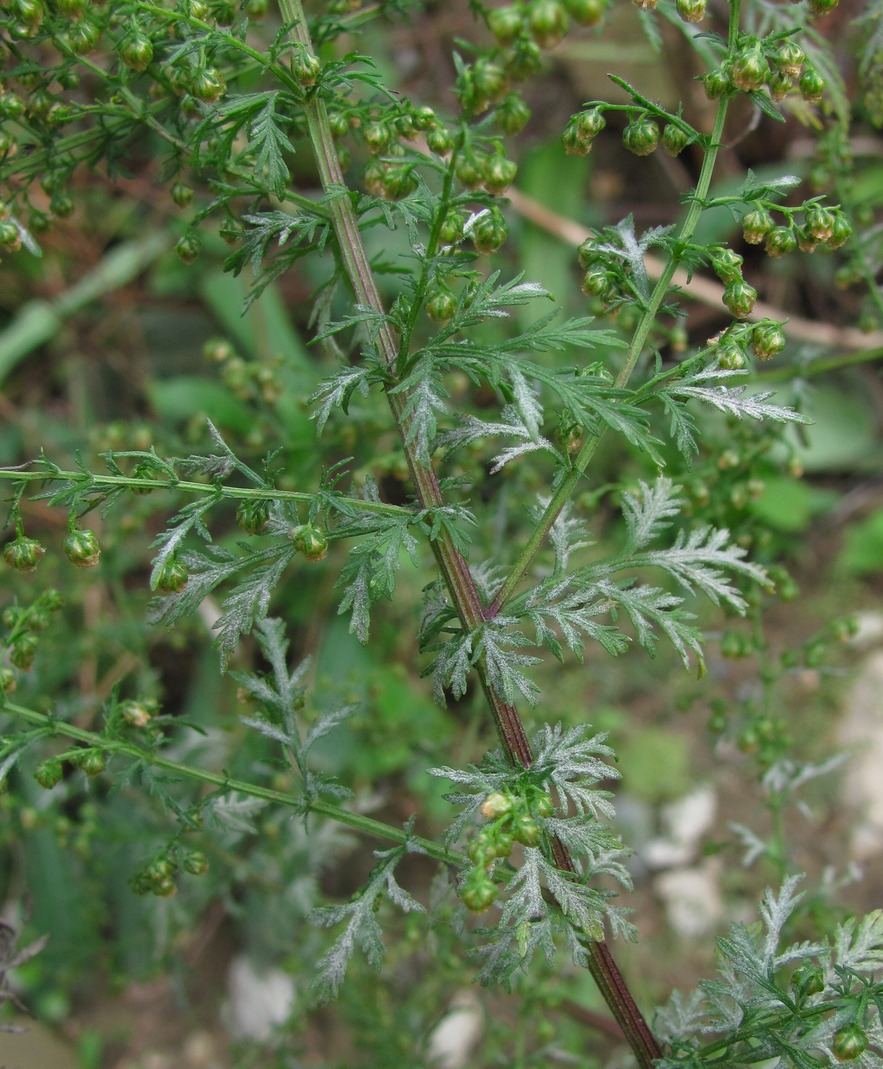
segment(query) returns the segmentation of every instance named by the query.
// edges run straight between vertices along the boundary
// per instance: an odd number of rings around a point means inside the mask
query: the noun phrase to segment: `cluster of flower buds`
[[[826,88],[826,82],[819,72],[808,63],[804,51],[790,37],[765,39],[752,35],[745,35],[737,51],[719,67],[707,73],[702,80],[706,93],[712,99],[718,99],[739,92],[756,92],[766,87],[774,100],[780,101],[796,90],[807,103],[819,103]]]
[[[247,401],[257,400],[271,406],[278,402],[283,391],[276,360],[269,362],[265,360],[247,360],[238,355],[228,340],[221,338],[212,338],[204,344],[202,351],[204,359],[219,365],[222,383],[238,398]]]
[[[768,207],[762,204],[755,205],[742,219],[742,230],[745,241],[750,244],[762,244],[767,255],[778,258],[797,249],[806,252],[813,252],[820,246],[838,250],[852,237],[853,227],[840,208],[828,208],[816,200],[803,205],[803,225],[797,225],[794,221],[795,212],[789,211],[787,225],[777,225]]]
[[[554,805],[550,793],[535,787],[529,787],[522,796],[505,791],[494,791],[486,797],[481,807],[481,813],[488,822],[469,843],[467,854],[473,866],[462,883],[461,896],[467,908],[474,912],[484,912],[496,898],[498,890],[491,874],[496,860],[509,857],[515,842],[528,846],[537,846],[541,837],[541,821],[553,815]]]
[[[644,156],[652,154],[661,143],[667,154],[674,157],[678,156],[695,137],[695,133],[681,121],[665,121],[661,134],[658,118],[646,110],[633,112],[622,132],[623,146],[635,155]],[[562,141],[565,151],[571,155],[585,155],[590,151],[594,140],[607,124],[600,107],[594,106],[571,117],[562,136]]]
[[[743,280],[741,268],[743,257],[727,248],[713,250],[710,256],[711,266],[725,287],[722,300],[730,313],[737,319],[744,319],[751,313],[757,298],[757,291]]]
[[[51,614],[59,611],[64,603],[59,591],[49,589],[40,594],[30,606],[13,605],[4,609],[0,620],[7,632],[3,645],[9,651],[8,656],[11,665],[22,671],[27,671],[32,667],[39,643],[39,635],[50,627]],[[13,668],[2,665],[0,669],[0,693],[10,693],[16,688],[16,676]]]
[[[764,318],[753,324],[738,324],[729,329],[714,343],[713,350],[719,367],[726,370],[739,370],[746,366],[749,353],[757,359],[764,361],[770,360],[784,349],[786,342],[783,324],[773,319]]]
[[[707,11],[707,0],[676,0],[676,9],[679,16],[686,22],[693,23],[701,21]],[[810,0],[810,8],[813,14],[817,16],[826,14],[838,6],[839,0]],[[632,0],[636,7],[646,11],[654,11],[658,6],[658,0]],[[792,0],[792,2],[799,2],[799,0]]]
[[[162,897],[170,897],[177,893],[175,878],[181,868],[190,875],[201,876],[208,872],[209,864],[205,854],[200,851],[176,851],[168,850],[145,865],[131,878],[130,885],[135,893],[143,895],[150,893]]]
[[[34,777],[41,787],[50,790],[60,783],[64,775],[64,762],[69,763],[73,768],[78,768],[91,778],[100,775],[106,768],[106,759],[104,751],[96,747],[89,747],[72,750],[58,756],[42,761],[34,771]]]
[[[611,232],[607,231],[604,235],[594,234],[583,242],[578,249],[579,263],[584,272],[581,287],[584,294],[598,304],[600,310],[607,311],[628,294],[632,270],[627,258],[617,252],[615,231]],[[609,235],[609,241],[602,240]]]
[[[81,568],[93,568],[99,563],[101,551],[97,538],[93,531],[76,527],[74,518],[72,515],[70,529],[62,544],[65,554],[72,563]],[[30,538],[19,532],[16,538],[5,545],[3,549],[3,556],[6,563],[15,570],[23,572],[33,572],[45,554],[45,548],[38,540]]]
[[[506,67],[513,77],[525,76],[518,73],[525,64],[531,65],[533,55],[541,50],[554,48],[567,33],[571,19],[579,25],[592,27],[600,24],[610,5],[609,0],[524,0],[520,4],[493,9],[487,15],[488,26],[500,46],[512,50],[506,61]]]

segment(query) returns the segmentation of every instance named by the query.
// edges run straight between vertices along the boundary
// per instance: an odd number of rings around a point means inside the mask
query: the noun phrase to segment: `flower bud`
[[[757,291],[752,287],[743,281],[738,280],[729,283],[724,289],[723,302],[734,317],[741,319],[749,315],[753,308],[757,298]]]
[[[28,671],[32,667],[39,642],[37,635],[31,632],[20,635],[13,643],[9,655],[9,659],[12,664],[23,671]]]
[[[805,217],[805,224],[807,232],[818,242],[827,243],[833,234],[835,216],[832,211],[819,205],[815,205],[807,209]]]
[[[757,323],[752,329],[750,337],[750,343],[752,350],[757,358],[764,361],[771,359],[785,348],[786,341],[782,325],[773,320],[765,319]]]
[[[797,247],[797,239],[791,227],[782,226],[774,228],[768,232],[764,240],[764,250],[770,257],[777,258],[794,251]]]
[[[79,568],[91,568],[98,565],[101,552],[97,538],[92,530],[74,530],[63,540],[63,548],[67,558]]]
[[[676,157],[682,152],[689,142],[690,136],[686,131],[672,123],[667,123],[663,130],[662,137],[662,144],[665,151],[669,156]]]
[[[659,140],[659,130],[657,124],[646,115],[628,122],[623,133],[623,145],[629,151],[639,156],[646,156],[655,151]]]
[[[37,766],[34,772],[34,777],[40,786],[49,791],[63,779],[63,767],[61,761],[53,758],[42,762]]]
[[[425,312],[431,320],[441,326],[448,325],[456,309],[457,300],[448,289],[439,289],[428,298],[425,305]]]
[[[511,796],[499,791],[495,791],[487,796],[481,807],[481,813],[487,819],[492,819],[511,812],[513,805],[513,800]]]
[[[853,228],[848,218],[840,211],[834,212],[834,219],[831,233],[826,243],[830,249],[835,249],[839,248],[847,242],[851,237],[853,233]]]
[[[760,42],[756,42],[745,47],[734,57],[730,70],[730,77],[736,88],[744,92],[750,92],[760,89],[767,79],[769,72],[769,65]]]
[[[799,76],[805,60],[805,53],[793,40],[784,40],[778,47],[772,58],[777,69],[788,76],[795,78]]]
[[[517,7],[505,7],[491,10],[487,16],[488,27],[499,45],[504,46],[511,44],[522,33],[523,19]]]
[[[822,99],[826,86],[825,79],[813,68],[806,67],[800,76],[798,84],[799,90],[803,98],[809,103],[817,103]]]
[[[741,279],[741,269],[743,261],[743,257],[727,247],[712,253],[710,258],[712,267],[720,280],[726,284]]]
[[[746,243],[756,245],[762,243],[767,235],[774,227],[774,221],[769,211],[763,207],[757,207],[742,217],[742,229],[743,237]]]
[[[186,586],[189,575],[186,565],[180,559],[177,554],[173,554],[164,561],[154,578],[152,588],[162,593],[167,594],[179,593]]]
[[[513,135],[520,132],[531,118],[531,112],[524,100],[516,93],[509,93],[497,105],[494,116],[496,123],[504,133]]]
[[[310,523],[306,523],[293,528],[290,532],[290,537],[296,550],[303,555],[305,559],[311,562],[318,562],[326,557],[328,550],[328,540],[324,532]]]
[[[486,163],[484,180],[483,184],[485,189],[492,194],[502,194],[514,181],[517,171],[517,166],[515,162],[501,155],[494,155]]]
[[[557,45],[567,32],[569,19],[566,9],[558,0],[534,0],[529,6],[528,25],[531,35],[540,47],[544,49],[550,49]]]
[[[568,13],[574,21],[583,26],[592,27],[599,25],[602,21],[609,7],[609,0],[564,0],[565,7]]]
[[[505,242],[508,235],[508,229],[502,213],[496,208],[490,208],[481,212],[472,219],[469,234],[476,249],[480,253],[487,254],[497,251]]]
[[[720,99],[730,94],[734,88],[733,82],[728,72],[722,68],[718,68],[707,73],[701,79],[707,96],[713,100]]]
[[[20,534],[16,539],[6,544],[3,550],[4,559],[8,565],[18,571],[25,572],[31,572],[35,570],[40,560],[45,553],[45,549],[37,540],[28,538]]]
[[[707,0],[676,0],[676,8],[679,15],[683,20],[689,23],[696,23],[702,20],[705,15],[707,7]]]

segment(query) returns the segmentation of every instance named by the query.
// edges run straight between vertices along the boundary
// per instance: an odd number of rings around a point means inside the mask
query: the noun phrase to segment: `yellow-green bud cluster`
[[[523,794],[517,794],[506,791],[493,791],[485,799],[480,808],[481,815],[488,821],[468,845],[467,854],[473,865],[462,884],[461,893],[465,906],[475,912],[483,912],[493,903],[499,891],[491,875],[495,862],[499,859],[508,857],[516,842],[529,847],[538,845],[542,834],[541,821],[553,815],[554,805],[549,793],[537,787],[529,787]]]

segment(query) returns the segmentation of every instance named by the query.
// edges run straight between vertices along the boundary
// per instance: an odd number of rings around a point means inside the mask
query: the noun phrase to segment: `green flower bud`
[[[629,151],[639,156],[646,156],[655,151],[659,140],[659,130],[657,124],[646,115],[628,122],[623,133],[623,145]]]
[[[779,226],[768,232],[764,240],[764,250],[770,257],[777,258],[794,251],[797,247],[797,239],[791,227]]]
[[[834,1033],[832,1040],[832,1050],[837,1061],[842,1063],[858,1060],[868,1047],[868,1036],[864,1029],[855,1021],[840,1028]]]
[[[679,127],[671,123],[667,123],[663,130],[662,137],[662,144],[664,149],[667,154],[673,157],[677,157],[684,149],[687,145],[690,139],[690,135]]]
[[[806,67],[800,76],[798,84],[799,90],[803,98],[809,103],[817,103],[822,99],[826,86],[825,80],[814,68]]]
[[[520,133],[531,117],[531,112],[523,98],[516,93],[509,93],[497,105],[494,116],[496,122],[503,133],[512,135]]]
[[[729,283],[724,289],[723,302],[734,317],[741,319],[749,315],[753,308],[757,298],[757,291],[752,287],[743,281],[738,280]]]
[[[553,816],[555,811],[554,803],[551,794],[544,791],[539,796],[534,807],[536,812],[540,817],[549,818]]]
[[[453,139],[446,127],[440,125],[427,133],[427,144],[431,151],[438,155],[446,155],[450,153],[453,148]]]
[[[535,41],[520,39],[515,42],[511,54],[506,62],[506,71],[513,79],[522,80],[529,78],[538,73],[542,66],[542,58],[539,46]]]
[[[183,590],[187,583],[189,575],[186,566],[177,555],[173,554],[164,561],[155,576],[152,585],[153,589],[165,594],[178,593]]]
[[[763,207],[757,207],[742,217],[742,231],[744,240],[749,244],[757,245],[762,243],[766,237],[775,226],[773,218],[769,211]]]
[[[850,239],[853,233],[853,228],[848,218],[841,211],[835,211],[831,233],[826,243],[829,248],[834,249],[838,249]]]
[[[590,27],[595,27],[601,23],[609,7],[609,0],[564,0],[565,8],[572,19],[580,25]]]
[[[743,350],[739,344],[731,339],[727,339],[716,346],[717,363],[720,368],[726,370],[739,370],[743,368],[746,362]]]
[[[95,749],[88,749],[82,756],[78,758],[77,763],[84,773],[91,778],[100,774],[104,771],[106,764],[105,756],[102,751]]]
[[[13,643],[9,654],[9,658],[12,664],[23,671],[28,671],[32,667],[39,642],[36,634],[29,632],[19,636]]]
[[[372,154],[380,154],[386,151],[395,138],[395,131],[384,121],[375,121],[370,123],[364,128],[363,136],[366,146]]]
[[[175,250],[178,256],[184,264],[189,265],[193,263],[198,258],[201,248],[201,244],[198,238],[195,234],[184,234],[177,242],[175,246]]]
[[[832,211],[819,205],[814,205],[805,212],[805,224],[807,232],[818,242],[827,244],[833,233],[835,216]]]
[[[538,45],[544,49],[550,49],[557,45],[567,32],[569,19],[566,9],[558,0],[534,0],[529,6],[528,24],[531,35]]]
[[[791,985],[802,999],[823,992],[825,985],[822,969],[817,965],[805,963],[796,969],[791,979]]]
[[[502,99],[508,90],[509,82],[508,76],[503,68],[487,59],[479,59],[472,69],[472,80],[473,96],[472,105],[475,111],[479,112]]]
[[[198,876],[204,875],[208,871],[209,863],[204,853],[200,851],[195,851],[186,855],[184,859],[183,866],[187,873]]]
[[[773,71],[770,75],[767,84],[772,99],[776,101],[782,101],[791,93],[794,88],[794,81],[792,77],[781,71]]]
[[[759,42],[744,47],[734,58],[730,68],[730,78],[737,89],[743,92],[749,92],[758,90],[763,86],[769,74],[769,65],[761,45]]]
[[[469,875],[464,883],[461,895],[463,902],[470,911],[480,913],[486,911],[497,897],[497,887],[487,875],[482,868],[476,868]]]
[[[17,683],[15,672],[11,668],[4,666],[0,666],[0,694],[7,694],[11,693],[16,689]]]
[[[28,572],[34,571],[45,552],[45,548],[36,540],[21,535],[4,546],[3,555],[6,563],[17,571]]]
[[[191,202],[193,197],[193,188],[181,181],[177,181],[172,186],[170,190],[171,197],[176,206],[183,208],[188,206]]]
[[[290,533],[290,537],[296,550],[303,555],[305,559],[311,562],[318,562],[326,557],[328,550],[328,540],[324,532],[310,523],[306,523],[293,528]]]
[[[151,720],[156,707],[154,702],[145,702],[129,698],[118,706],[121,715],[125,723],[131,727],[140,729],[146,727]]]
[[[711,266],[721,281],[727,284],[741,279],[741,269],[743,262],[743,257],[728,248],[711,253]]]
[[[765,319],[757,323],[752,329],[750,337],[750,343],[752,350],[758,359],[765,361],[771,359],[784,349],[786,340],[782,325],[773,320]]]
[[[515,162],[501,155],[494,155],[486,163],[483,185],[485,189],[492,194],[502,194],[514,181],[517,171],[517,166]]]
[[[719,68],[709,72],[702,77],[703,86],[708,97],[713,100],[720,99],[728,95],[733,92],[734,88],[733,82],[728,72],[722,68]]]
[[[810,7],[814,16],[818,16],[828,14],[838,6],[840,0],[810,0]]]
[[[487,796],[480,809],[483,816],[488,819],[499,817],[511,812],[513,808],[513,798],[509,795],[499,791],[495,791]]]
[[[515,820],[513,830],[513,836],[516,841],[526,846],[534,846],[539,842],[540,836],[540,829],[535,819],[528,814],[523,814]]]
[[[297,83],[304,89],[308,89],[314,86],[319,79],[321,72],[321,66],[317,58],[303,47],[299,46],[293,56],[291,62],[292,72]]]
[[[805,59],[805,53],[793,40],[786,40],[781,42],[772,57],[775,67],[784,74],[794,78],[800,75]]]
[[[48,790],[53,788],[63,779],[63,769],[62,762],[57,759],[50,759],[40,763],[36,768],[34,772],[34,777],[40,786]]]
[[[476,250],[480,253],[487,254],[497,251],[505,242],[508,235],[508,228],[500,210],[492,207],[484,210],[472,219],[469,234]]]
[[[466,213],[459,209],[449,209],[442,223],[440,234],[440,239],[443,244],[448,245],[456,244],[464,240],[464,226],[468,217]]]
[[[90,20],[83,18],[71,26],[65,35],[65,39],[68,46],[76,55],[84,55],[94,50],[98,44],[101,34],[99,26]]]
[[[448,325],[456,309],[457,301],[453,294],[448,289],[439,289],[428,298],[425,305],[425,311],[430,319],[441,326]]]
[[[74,530],[63,540],[63,548],[67,558],[79,568],[91,568],[98,565],[101,552],[97,538],[92,530]]]
[[[676,8],[679,15],[683,20],[689,23],[696,23],[702,20],[706,13],[707,5],[707,0],[676,0]]]
[[[247,0],[244,6],[245,13],[249,18],[256,19],[264,17],[267,13],[269,6],[269,0]]]
[[[524,22],[520,11],[515,7],[505,7],[491,10],[487,16],[488,27],[498,43],[502,46],[510,45],[522,33]]]

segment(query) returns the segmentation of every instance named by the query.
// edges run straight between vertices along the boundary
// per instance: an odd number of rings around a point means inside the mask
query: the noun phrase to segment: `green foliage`
[[[90,388],[81,382],[83,443],[45,427],[35,450],[23,430],[15,463],[0,472],[8,493],[0,751],[4,858],[21,835],[27,880],[35,897],[56,868],[82,893],[73,922],[51,886],[34,920],[66,934],[55,967],[101,910],[85,891],[104,886],[114,934],[161,958],[212,900],[265,952],[310,977],[314,1005],[346,995],[345,975],[390,970],[425,1030],[449,994],[472,978],[552,1006],[572,979],[557,966],[559,949],[591,974],[639,1065],[880,1063],[880,920],[875,912],[806,937],[781,817],[801,786],[837,765],[794,750],[774,701],[798,662],[815,670],[852,626],[836,621],[776,660],[763,637],[763,604],[797,593],[771,542],[805,530],[818,499],[769,500],[795,477],[814,396],[800,377],[833,366],[808,351],[787,363],[788,314],[757,304],[777,261],[817,253],[821,278],[867,285],[861,316],[880,313],[878,199],[858,193],[849,159],[853,100],[819,20],[836,2],[736,0],[710,12],[702,1],[636,0],[635,22],[664,60],[670,45],[659,20],[672,21],[702,68],[707,109],[679,87],[685,103],[657,102],[654,88],[612,74],[613,95],[556,118],[563,138],[537,150],[547,185],[563,153],[584,158],[617,140],[634,156],[679,155],[680,211],[661,226],[600,218],[578,247],[582,298],[556,246],[520,231],[506,194],[518,176],[517,145],[547,53],[578,26],[605,34],[609,4],[580,0],[469,8],[491,31],[457,43],[450,92],[438,102],[419,78],[407,96],[384,52],[391,25],[425,25],[419,4],[302,4],[144,3],[101,5],[14,0],[1,8],[0,247],[19,264],[88,229],[87,212],[104,213],[107,181],[158,182],[169,190],[146,211],[122,184],[136,230],[160,224],[179,262],[151,276],[157,294],[196,293],[230,337],[199,339],[218,380],[179,365],[186,340],[169,355],[167,376],[148,384],[154,424],[101,426],[88,443]],[[676,996],[651,1033],[612,957],[606,936],[636,936],[615,889],[632,889],[626,849],[612,825],[613,749],[558,697],[544,654],[585,664],[661,649],[702,674],[710,655],[757,659],[757,695],[714,709],[712,731],[750,757],[774,833],[730,828],[748,863],[768,862],[783,889],[762,899],[763,932],[739,924],[718,944],[722,971],[691,997]],[[818,172],[811,181],[764,166],[721,184],[717,174],[740,113],[785,130],[796,115],[818,140]],[[70,291],[51,305],[33,305],[0,340],[0,370],[9,371],[89,299]],[[879,19],[869,4],[856,68],[868,119],[877,124]],[[513,1052],[499,1035],[474,1064],[546,1064],[577,1056],[538,1044]],[[385,843],[368,874],[349,864],[343,829]],[[692,314],[683,291],[700,274],[715,293],[714,328]],[[371,1022],[380,1054],[428,1061],[428,1038],[399,1043]],[[244,712],[196,654],[207,629]],[[77,618],[88,582],[103,597],[104,634]],[[461,810],[445,831],[427,771],[456,785],[446,798]],[[866,569],[874,519],[846,546],[846,568]],[[781,399],[754,371],[774,357],[791,383]],[[172,660],[198,665],[185,686],[159,663]],[[38,953],[9,944],[0,972]],[[541,721],[529,734],[517,707],[523,699]],[[440,869],[410,890],[417,864]],[[44,519],[60,509],[62,535]]]

